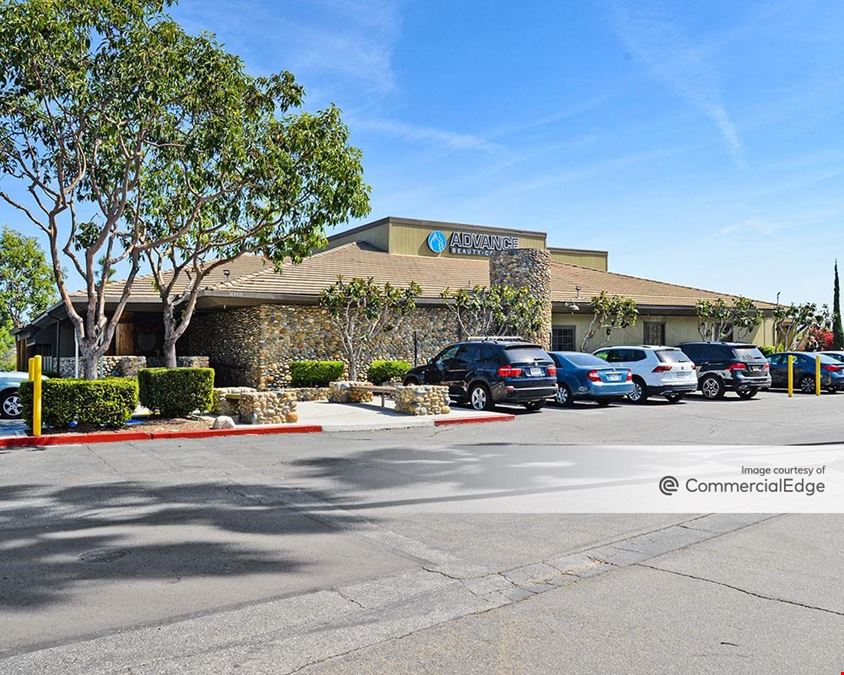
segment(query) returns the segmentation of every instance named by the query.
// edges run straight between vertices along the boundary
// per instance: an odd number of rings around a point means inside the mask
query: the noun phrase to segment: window
[[[461,346],[456,358],[463,362],[474,362],[480,359],[480,345],[477,343],[466,343]]]
[[[499,362],[499,351],[494,345],[488,344],[481,344],[480,358],[482,362]]]
[[[644,344],[649,345],[664,345],[666,340],[665,333],[665,322],[654,322],[644,321]]]
[[[575,351],[575,326],[554,326],[552,329],[552,351]]]
[[[433,360],[434,364],[440,367],[444,366],[446,362],[454,358],[460,345],[452,345],[444,350],[437,356]]]

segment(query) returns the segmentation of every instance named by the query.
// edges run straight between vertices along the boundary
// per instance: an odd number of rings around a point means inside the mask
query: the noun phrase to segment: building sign
[[[488,256],[497,251],[509,250],[518,248],[519,240],[516,236],[482,233],[454,231],[448,238],[441,230],[431,231],[426,240],[429,249],[436,254],[441,254],[447,247],[451,254]]]
[[[489,256],[498,251],[510,250],[518,248],[519,240],[516,236],[483,233],[454,231],[451,235],[449,245],[450,252],[454,254]]]

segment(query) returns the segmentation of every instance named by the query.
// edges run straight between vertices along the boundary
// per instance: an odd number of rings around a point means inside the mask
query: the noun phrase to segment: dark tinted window
[[[527,363],[539,361],[550,361],[549,357],[547,353],[539,347],[527,346],[514,346],[505,348],[507,357],[510,363]]]
[[[765,360],[764,355],[755,347],[735,347],[733,352],[736,358],[741,361],[761,361]]]
[[[480,359],[485,362],[489,361],[494,362],[500,361],[499,360],[500,349],[493,345],[489,344],[482,344],[480,352]]]
[[[453,345],[443,350],[440,354],[435,357],[434,362],[438,364],[442,364],[447,361],[453,358],[457,353],[459,345]]]
[[[646,355],[644,350],[632,349],[627,351],[627,356],[626,360],[632,362],[646,360]]]
[[[590,354],[572,354],[565,356],[569,361],[575,365],[580,366],[606,366],[606,363],[602,359]]]
[[[785,356],[781,354],[777,354],[771,356],[769,360],[772,366],[778,367],[778,366],[782,365],[784,360]]]
[[[463,345],[462,345],[458,354],[458,358],[464,361],[477,361],[480,357],[480,345],[476,343],[468,343]]]

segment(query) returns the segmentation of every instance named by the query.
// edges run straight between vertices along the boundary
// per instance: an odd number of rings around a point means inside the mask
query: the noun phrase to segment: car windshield
[[[691,362],[691,360],[684,352],[679,349],[672,349],[668,350],[656,350],[655,353],[660,362],[665,363],[682,363]]]
[[[548,361],[549,357],[547,353],[539,347],[524,346],[507,347],[506,351],[508,358],[511,363],[527,363],[539,361]]]
[[[563,357],[573,364],[579,366],[589,366],[594,367],[598,366],[603,367],[607,367],[607,362],[604,360],[590,354],[570,354]]]
[[[764,355],[755,347],[738,347],[733,349],[736,358],[741,361],[764,361],[765,359]]]

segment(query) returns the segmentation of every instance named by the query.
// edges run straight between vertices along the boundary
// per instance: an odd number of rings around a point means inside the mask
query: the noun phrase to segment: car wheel
[[[600,399],[596,399],[596,403],[601,407],[607,407],[611,404],[611,399],[606,398],[602,398]]]
[[[746,389],[741,389],[737,390],[738,396],[743,399],[751,399],[760,391],[756,388],[748,388]]]
[[[573,406],[574,399],[571,391],[567,384],[560,384],[555,395],[555,400],[560,406],[569,407]]]
[[[628,400],[635,403],[644,403],[648,397],[645,381],[638,377],[633,377],[633,392],[627,395]]]
[[[711,400],[723,398],[725,391],[723,383],[718,377],[710,375],[703,378],[700,384],[700,389],[704,397]]]
[[[469,403],[472,408],[476,410],[491,410],[494,406],[490,393],[486,385],[480,383],[471,385],[469,392]]]
[[[810,394],[815,392],[815,378],[810,375],[805,375],[800,378],[798,386],[802,393]]]
[[[409,377],[404,380],[403,385],[404,386],[418,386],[420,383],[418,379],[414,377]]]
[[[7,419],[16,419],[21,417],[23,413],[23,405],[20,397],[18,391],[11,391],[0,396],[0,417]]]
[[[527,410],[532,411],[540,410],[545,404],[545,400],[539,400],[537,401],[532,401],[524,404],[524,406]]]
[[[665,395],[666,400],[672,404],[680,402],[686,395],[683,393],[671,393]]]

